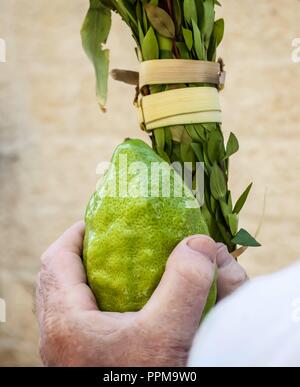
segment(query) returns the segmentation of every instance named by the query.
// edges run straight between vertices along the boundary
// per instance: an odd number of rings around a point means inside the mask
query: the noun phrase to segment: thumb
[[[142,315],[145,320],[144,322],[157,330],[161,328],[173,333],[175,337],[181,337],[186,334],[192,338],[198,328],[199,324],[213,280],[216,266],[217,245],[212,239],[206,236],[198,235],[186,239],[177,246],[171,255],[167,263],[165,272],[159,285],[149,301],[142,311]]]

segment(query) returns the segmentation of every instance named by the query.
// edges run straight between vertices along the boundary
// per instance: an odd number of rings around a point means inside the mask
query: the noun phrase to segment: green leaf
[[[216,211],[217,205],[218,202],[215,200],[213,196],[211,196],[210,199],[210,203],[211,209],[213,213]]]
[[[111,11],[106,7],[102,5],[100,0],[94,0],[90,2],[90,6],[81,30],[82,45],[88,57],[93,64],[96,76],[96,93],[99,105],[102,110],[105,110],[105,106],[107,98],[108,81],[109,71],[109,50],[102,50],[102,45],[106,43],[111,27]]]
[[[154,133],[156,143],[158,148],[164,149],[165,147],[165,132],[163,128],[158,128],[153,131]]]
[[[214,6],[214,1],[212,0],[204,0],[203,5],[203,15],[201,29],[204,45],[206,49],[208,49],[210,41],[214,26],[215,15]]]
[[[169,156],[172,152],[172,146],[173,148],[172,139],[172,135],[169,127],[167,127],[164,129],[165,133],[165,141],[166,151]]]
[[[173,151],[172,157],[172,162],[173,162],[177,161],[176,162],[180,161],[181,162],[180,148],[180,144],[176,142],[173,142],[173,147],[172,151]]]
[[[132,3],[125,0],[121,0],[123,1],[113,1],[114,6],[116,10],[129,27],[130,27],[135,37],[138,33],[138,31],[137,20],[134,8]],[[147,30],[146,27],[145,30]]]
[[[233,209],[232,196],[231,191],[228,191],[228,198],[227,203],[230,211],[231,213]]]
[[[194,40],[194,45],[196,53],[197,56],[199,60],[206,60],[206,57],[204,48],[201,36],[201,33],[197,25],[193,19],[192,21],[193,30]]]
[[[206,131],[204,126],[200,124],[197,124],[194,126],[196,131],[197,132],[199,137],[201,141],[202,142],[206,142]]]
[[[203,152],[202,147],[200,143],[191,143],[191,146],[197,159],[197,161],[202,162],[204,161]]]
[[[231,240],[232,236],[230,231],[222,221],[223,220],[220,220],[218,213],[216,214],[217,218],[217,223],[216,223],[220,233],[221,234],[224,241],[228,248],[229,252],[233,251],[234,247],[234,245]]]
[[[174,57],[172,51],[168,50],[164,50],[160,49],[160,59],[174,59]]]
[[[228,217],[230,214],[229,208],[225,200],[223,199],[219,201],[220,205],[220,206],[224,217],[227,223],[229,223]],[[232,234],[235,235],[235,234],[236,233]]]
[[[150,4],[156,6],[158,6],[159,2],[159,0],[150,0],[149,3]],[[136,0],[131,0],[134,1]]]
[[[150,27],[143,41],[142,46],[142,52],[144,61],[150,60],[159,59],[159,48],[157,39],[153,28],[151,27]]]
[[[144,39],[144,34],[140,21],[138,21],[138,25],[139,37],[140,46],[142,46]]]
[[[253,183],[251,183],[246,189],[238,200],[233,210],[233,213],[239,214],[242,209],[243,208],[246,201],[251,190]]]
[[[144,7],[142,8],[143,18],[143,23],[144,31],[148,31],[148,21],[146,12]]]
[[[216,38],[212,35],[209,46],[207,54],[207,59],[210,61],[216,61],[216,51],[217,47]]]
[[[243,229],[242,228],[232,240],[233,243],[241,246],[250,247],[260,247],[261,245],[256,239],[249,234],[246,230]]]
[[[219,46],[223,39],[224,35],[225,26],[224,19],[219,19],[215,22],[213,32],[213,36],[215,37],[216,41],[216,46]]]
[[[185,43],[183,42],[176,42],[176,46],[179,51],[181,59],[191,59],[190,56],[190,54],[187,48]]]
[[[195,0],[184,0],[183,5],[184,15],[185,21],[187,25],[191,25],[193,20],[196,24],[198,19],[197,14],[197,9],[196,5]]]
[[[186,124],[185,127],[185,129],[190,137],[191,137],[192,141],[197,142],[199,141],[199,137],[198,134],[195,129],[193,124]]]
[[[227,192],[227,186],[224,174],[220,168],[215,162],[212,168],[210,179],[210,186],[211,192],[213,196],[216,200],[219,200],[225,197]]]
[[[102,5],[107,7],[111,9],[111,10],[115,10],[115,7],[113,3],[113,0],[90,0],[90,5],[93,7],[97,7],[99,3],[99,2],[103,4]]]
[[[158,33],[167,38],[173,39],[175,36],[175,26],[173,21],[169,14],[164,10],[163,9],[156,6],[154,6],[150,4],[145,4],[145,9],[149,20],[151,24]]]
[[[204,12],[203,1],[201,0],[202,1],[197,0],[196,2],[197,12],[197,22],[199,26],[201,26],[203,18]]]
[[[173,19],[175,24],[176,32],[177,33],[179,33],[181,30],[182,16],[182,12],[180,2],[179,0],[173,0],[173,15],[174,15]]]
[[[194,152],[193,151],[190,145],[191,144],[186,144],[182,143],[180,144],[180,148],[181,160],[184,162],[194,162],[195,160]]]
[[[190,30],[183,27],[182,29],[184,40],[189,51],[191,51],[194,42],[193,41],[193,34]]]
[[[136,16],[138,23],[141,23],[143,15],[142,14],[142,7],[140,2],[138,1],[137,0],[136,7]]]
[[[168,155],[164,150],[160,148],[156,148],[156,151],[161,158],[165,161],[170,164],[170,159]]]
[[[232,235],[236,235],[238,228],[238,218],[236,214],[228,214],[228,221],[229,225]]]
[[[172,40],[163,36],[158,33],[157,36],[158,43],[160,51],[168,51],[169,53],[169,57],[172,58],[173,56],[172,50],[173,48],[173,44]]]
[[[206,168],[208,168],[210,174],[211,172],[212,166],[210,169],[210,160],[208,159],[207,152],[207,143],[203,143],[203,149],[204,161]]]
[[[212,164],[213,163],[223,159],[225,151],[224,150],[223,141],[223,137],[221,131],[217,130],[215,130],[211,132],[211,133],[208,140],[208,146],[207,150],[208,152],[208,156]]]
[[[226,148],[226,152],[225,159],[227,159],[231,156],[237,152],[238,152],[239,148],[239,143],[236,137],[233,133],[230,133],[230,135],[227,144]]]

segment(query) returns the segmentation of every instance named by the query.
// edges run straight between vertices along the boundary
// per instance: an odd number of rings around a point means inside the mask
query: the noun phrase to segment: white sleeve
[[[218,305],[207,317],[196,336],[191,351],[188,365],[192,367],[281,367],[289,366],[294,367],[300,366],[300,265],[298,264],[290,268],[269,276],[256,279],[251,281]]]

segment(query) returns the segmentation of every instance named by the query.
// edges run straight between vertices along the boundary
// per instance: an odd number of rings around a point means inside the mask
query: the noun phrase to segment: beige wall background
[[[0,260],[0,297],[5,299],[7,304],[7,323],[0,325],[0,365],[40,365],[38,354],[38,330],[32,310],[32,299],[35,277],[40,265],[39,255],[63,230],[83,216],[86,204],[96,184],[96,167],[99,161],[108,160],[115,146],[126,137],[146,138],[138,129],[134,110],[131,103],[134,94],[133,90],[122,84],[111,82],[107,115],[99,113],[94,94],[94,77],[92,69],[81,48],[79,31],[87,6],[87,0],[62,1],[58,0],[0,0],[0,38],[5,39],[7,46],[7,63],[0,63]],[[300,142],[299,119],[300,65],[292,62],[292,40],[300,36],[300,2],[295,0],[263,0],[226,0],[220,13],[227,19],[226,37],[220,53],[225,60],[228,73],[227,86],[222,96],[224,111],[224,132],[235,131],[242,148],[231,164],[231,182],[236,198],[250,181],[254,181],[254,189],[241,218],[241,224],[254,232],[261,216],[265,189],[268,188],[266,216],[260,238],[263,248],[250,250],[242,257],[241,262],[252,276],[273,272],[299,259],[300,206],[299,202]],[[109,44],[112,50],[112,67],[137,68],[133,45],[126,28],[116,16]]]

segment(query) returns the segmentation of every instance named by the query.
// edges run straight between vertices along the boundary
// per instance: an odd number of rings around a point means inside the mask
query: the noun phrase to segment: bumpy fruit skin
[[[125,312],[140,310],[148,301],[159,282],[164,272],[167,259],[177,244],[186,237],[196,234],[208,234],[208,230],[200,209],[191,191],[186,189],[181,197],[174,197],[173,188],[182,183],[182,178],[173,171],[170,181],[171,193],[170,197],[163,197],[160,183],[159,197],[143,196],[145,187],[150,187],[151,178],[143,177],[137,180],[137,174],[129,172],[136,162],[142,162],[150,168],[151,163],[160,163],[164,161],[146,144],[139,140],[127,140],[116,149],[113,156],[111,166],[107,172],[101,185],[93,195],[87,208],[85,220],[86,224],[86,230],[83,256],[90,286],[97,300],[100,309],[104,311]],[[126,176],[130,192],[134,192],[134,197],[120,197],[121,187],[119,181],[123,182]],[[120,168],[119,162],[124,155],[127,159],[127,169]],[[117,195],[113,198],[111,187],[117,182]],[[171,167],[165,162],[162,169],[168,173]],[[194,204],[196,208],[187,208]]]

